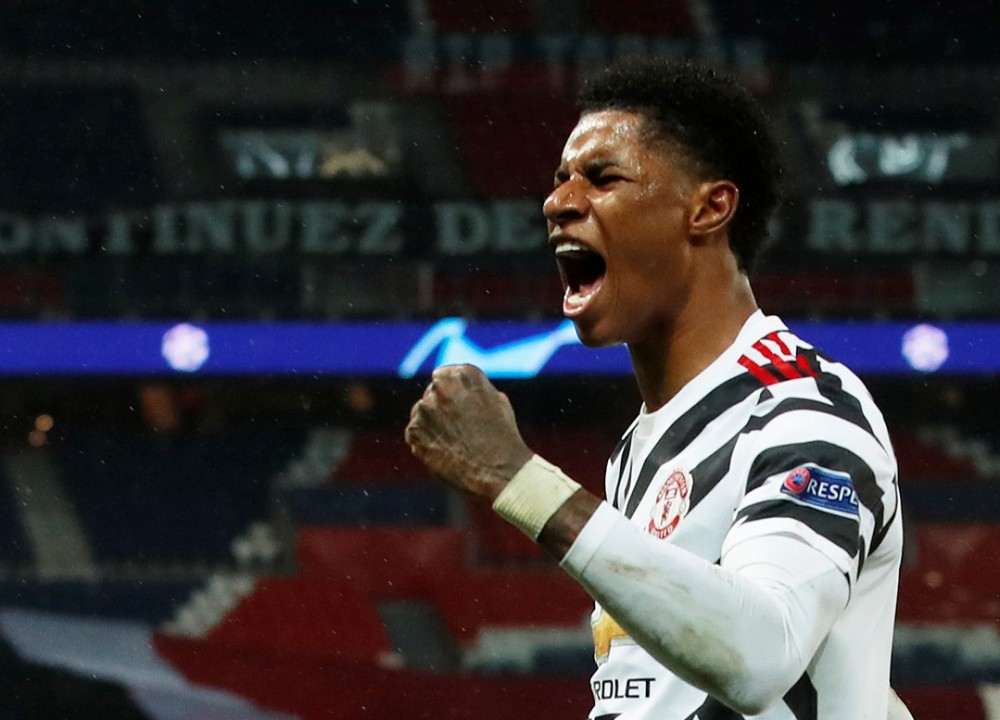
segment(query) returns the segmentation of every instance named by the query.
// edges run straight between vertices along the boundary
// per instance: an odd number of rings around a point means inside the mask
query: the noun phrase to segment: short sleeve
[[[744,436],[734,456],[734,469],[746,477],[745,492],[736,508],[733,521],[723,547],[723,555],[734,545],[762,535],[777,534],[796,537],[829,557],[853,583],[873,542],[877,520],[882,515],[882,497],[895,478],[894,459],[867,429],[836,415],[811,408],[781,413]]]

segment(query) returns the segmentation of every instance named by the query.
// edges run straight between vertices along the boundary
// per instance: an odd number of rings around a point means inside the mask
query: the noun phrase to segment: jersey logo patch
[[[780,487],[780,492],[796,499],[802,503],[845,514],[858,515],[859,501],[849,474],[808,465],[796,468],[788,474]]]
[[[684,472],[680,470],[674,470],[669,476],[659,491],[653,505],[647,529],[649,533],[662,540],[672,534],[688,511],[689,505],[690,484]]]
[[[600,617],[597,621],[592,623],[592,632],[594,643],[596,664],[600,665],[607,661],[612,644],[619,640],[631,640],[630,636],[617,622],[613,617],[602,608],[600,612]]]

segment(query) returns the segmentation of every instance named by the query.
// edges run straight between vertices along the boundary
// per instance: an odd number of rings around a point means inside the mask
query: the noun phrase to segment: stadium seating
[[[460,149],[475,194],[488,197],[543,197],[551,190],[551,181],[566,135],[576,122],[577,112],[570,99],[539,94],[530,103],[522,96],[493,94],[450,95],[441,99],[446,121]]]
[[[96,7],[72,17],[54,11],[45,4],[10,4],[0,9],[0,42],[13,56],[63,56],[73,58],[135,58],[185,60],[196,50],[200,58],[286,58],[292,55],[300,58],[353,57],[369,63],[372,57],[388,57],[395,49],[397,39],[407,33],[407,3],[385,2],[374,5],[346,0],[335,0],[316,5],[297,4],[276,17],[280,22],[260,23],[258,13],[246,13],[246,5],[236,0],[219,0],[210,6],[195,0],[178,0],[167,6],[154,3],[142,6],[142,12],[123,14]]]
[[[439,608],[446,626],[459,644],[473,642],[481,628],[531,626],[575,628],[580,626],[591,605],[587,596],[570,578],[552,566],[545,568],[479,568],[470,557],[465,531],[452,528],[372,528],[304,528],[299,530],[297,555],[300,576],[307,577],[346,577],[373,601],[407,598],[432,602]]]
[[[64,293],[63,280],[57,273],[44,270],[23,269],[0,272],[0,316],[8,317],[29,318],[57,312],[64,306]]]
[[[981,474],[973,461],[965,457],[957,457],[945,446],[922,437],[919,432],[894,431],[892,434],[893,444],[899,467],[899,476],[904,483],[932,481],[964,482],[980,478]]]
[[[54,445],[61,461],[66,488],[78,508],[97,561],[165,563],[229,561],[231,541],[253,521],[270,515],[271,479],[301,444],[300,433],[271,428],[216,435],[163,436],[102,432],[65,433]]]
[[[555,315],[561,306],[561,288],[554,263],[541,272],[476,272],[472,273],[442,272],[434,275],[434,306],[443,313],[466,316],[471,315],[479,317],[507,317],[534,314]]]
[[[987,4],[958,13],[931,0],[921,0],[910,5],[906,14],[897,13],[888,5],[855,0],[839,4],[835,14],[818,7],[786,0],[757,7],[747,4],[713,0],[708,4],[721,32],[728,37],[759,37],[768,43],[768,55],[790,61],[858,62],[875,59],[882,62],[936,63],[947,56],[950,61],[980,62],[990,53],[987,28],[995,27],[998,19],[996,7]]]
[[[404,440],[401,429],[356,432],[351,437],[346,455],[332,470],[331,481],[335,483],[346,483],[421,481],[427,479],[427,471],[423,464],[415,458]]]
[[[694,35],[696,30],[695,23],[691,15],[691,4],[682,0],[671,0],[654,4],[637,0],[627,0],[613,4],[596,0],[586,0],[585,6],[593,22],[600,31],[607,34],[644,35],[660,37],[689,37]]]
[[[911,272],[860,273],[855,271],[846,272],[807,272],[764,273],[753,276],[753,286],[761,306],[774,313],[794,317],[812,316],[833,317],[867,315],[874,310],[888,317],[912,315],[916,308],[914,282]]]
[[[93,580],[73,580],[22,578],[0,580],[0,607],[29,609],[78,616],[139,621],[156,625],[168,620],[183,601],[203,583],[200,579],[156,580],[151,578],[137,584],[133,578]]]
[[[155,198],[155,181],[141,103],[134,89],[126,87],[90,87],[48,84],[40,86],[0,86],[0,115],[5,130],[0,140],[0,152],[6,160],[0,176],[0,207],[45,214],[101,209],[109,201],[128,207],[153,202]]]
[[[533,26],[533,18],[530,4],[521,0],[428,0],[429,12],[436,31],[440,33],[518,33],[530,31]]]
[[[361,431],[351,436],[347,453],[331,472],[331,482],[335,483],[423,481],[429,478],[426,467],[415,458],[405,442],[401,429],[393,428],[389,430]],[[616,441],[610,433],[594,426],[544,428],[528,426],[522,429],[522,435],[529,446],[587,486],[600,491],[603,482],[604,464]]]
[[[284,501],[291,516],[297,523],[309,525],[362,526],[379,525],[426,526],[445,525],[448,521],[448,505],[447,490],[441,485],[384,482],[371,484],[358,483],[310,488],[293,488],[284,493]]]
[[[9,480],[4,472],[0,471],[0,562],[16,567],[28,564],[32,557],[29,541],[24,528],[19,510],[15,503],[14,495],[9,489]]]
[[[996,622],[1000,615],[1000,566],[995,561],[994,549],[1000,538],[1000,525],[994,522],[973,522],[953,523],[919,522],[909,526],[908,558],[902,572],[897,615],[902,622],[947,623]]]
[[[293,489],[284,495],[292,514],[302,524],[350,526],[383,525],[443,525],[454,521],[448,502],[463,501],[469,518],[467,525],[472,536],[472,549],[478,561],[485,564],[534,563],[543,557],[539,546],[496,515],[484,502],[463,498],[430,479],[426,468],[414,458],[399,432],[370,431],[357,433],[351,437],[346,455],[332,471],[329,483],[316,487]],[[593,427],[570,428],[527,428],[523,430],[524,439],[532,449],[596,492],[602,492],[605,459],[615,445],[611,435]]]

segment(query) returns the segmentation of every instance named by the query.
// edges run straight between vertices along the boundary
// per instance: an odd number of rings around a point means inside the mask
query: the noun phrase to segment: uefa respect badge
[[[785,478],[780,487],[780,492],[804,504],[854,516],[858,515],[859,502],[851,477],[848,473],[835,471],[812,465],[805,465],[794,469]]]

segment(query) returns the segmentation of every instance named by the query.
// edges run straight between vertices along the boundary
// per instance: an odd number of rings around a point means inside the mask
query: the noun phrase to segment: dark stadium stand
[[[230,542],[253,521],[270,516],[271,480],[301,445],[300,434],[269,428],[214,435],[162,437],[106,432],[65,433],[56,444],[66,487],[77,507],[93,547],[96,560],[121,563],[221,562],[230,558]]]
[[[208,6],[195,0],[181,0],[168,6],[144,0],[123,13],[98,5],[74,13],[56,12],[48,2],[9,3],[0,10],[0,44],[15,57],[36,55],[109,59],[146,58],[180,61],[211,58],[279,59],[298,56],[317,57],[340,57],[354,55],[364,61],[375,55],[386,59],[396,54],[398,43],[408,32],[405,2],[369,4],[343,0],[319,4],[295,3],[279,9],[262,3],[249,12],[246,4],[235,0],[220,0]]]
[[[521,33],[531,31],[535,26],[531,5],[521,0],[431,0],[427,3],[434,28],[438,33]]]
[[[283,494],[289,514],[297,523],[310,525],[351,526],[441,526],[448,522],[448,508],[447,491],[443,487],[427,484],[418,485],[390,481],[374,483],[357,483],[316,488],[294,488]]]
[[[428,481],[427,469],[412,454],[397,427],[385,430],[374,430],[357,432],[351,436],[346,454],[331,472],[331,482],[335,484],[365,482]],[[524,427],[521,433],[530,447],[564,469],[587,487],[599,490],[602,486],[605,459],[617,440],[612,433],[596,425],[561,427]]]
[[[474,642],[482,628],[552,627],[581,628],[591,605],[586,594],[564,574],[552,568],[478,568],[469,558],[466,531],[454,528],[300,528],[298,535],[298,571],[301,578],[349,578],[355,590],[364,593],[371,602],[403,598],[428,601],[437,606],[454,641],[460,645]]]
[[[770,313],[795,317],[807,316],[822,317],[854,317],[875,311],[883,317],[911,317],[916,310],[914,281],[911,270],[876,272],[823,272],[807,271],[792,273],[757,273],[752,280],[759,304]]]
[[[897,614],[901,622],[966,624],[972,622],[996,623],[1000,613],[1000,571],[991,550],[1000,537],[1000,529],[995,522],[943,522],[919,521],[910,524],[909,532],[910,558],[902,573],[900,595]]]
[[[470,519],[466,524],[471,537],[471,549],[477,561],[485,565],[537,563],[544,555],[539,547],[481,503],[460,498],[429,478],[423,465],[414,458],[398,432],[369,431],[355,434],[351,439],[345,456],[332,472],[329,483],[321,487],[293,488],[283,495],[293,517],[302,524],[350,526],[405,525],[444,525],[455,522],[449,509],[449,495],[463,504]],[[522,434],[531,448],[562,468],[581,483],[597,492],[602,492],[604,459],[614,446],[613,436],[598,427],[571,427],[567,428],[525,428]]]
[[[0,471],[0,563],[12,565],[16,567],[27,565],[32,557],[30,546],[23,524],[23,520],[10,485],[10,481],[5,472]]]
[[[767,41],[770,55],[786,60],[805,62],[818,59],[829,61],[885,63],[981,62],[995,54],[995,47],[990,47],[989,31],[1000,19],[997,8],[989,3],[972,6],[945,5],[931,0],[923,0],[909,4],[904,14],[890,3],[871,3],[861,0],[839,3],[835,13],[825,7],[784,0],[760,6],[726,0],[711,0],[712,14],[725,35],[731,37],[757,36]]]
[[[959,482],[963,488],[966,481],[978,479],[981,474],[975,463],[969,457],[956,457],[947,447],[925,440],[917,433],[893,431],[893,443],[899,467],[899,475],[908,485],[913,482],[934,481],[952,483]]]
[[[177,608],[202,584],[200,580],[147,580],[139,584],[132,578],[116,580],[48,580],[22,579],[0,581],[0,607],[29,609],[53,613],[109,619],[132,620],[158,625],[170,619]]]
[[[332,469],[331,482],[337,484],[343,483],[374,482],[424,481],[428,479],[426,468],[411,453],[399,431],[386,429],[357,432],[351,435],[345,457]]]
[[[57,273],[46,270],[23,269],[0,272],[0,315],[7,317],[33,318],[55,312],[65,307],[63,279]]]
[[[624,0],[613,4],[596,0],[586,0],[585,7],[595,26],[603,33],[625,35],[642,35],[664,37],[687,37],[696,36],[695,23],[691,13],[691,4],[682,0],[674,0],[653,4],[639,0]]]
[[[561,303],[562,291],[554,265],[539,272],[463,272],[436,273],[434,285],[434,304],[442,313],[462,316],[491,317],[525,316],[531,313],[542,312],[547,315],[554,314]],[[542,308],[553,308],[547,312]]]
[[[479,95],[442,97],[445,118],[461,152],[475,194],[488,197],[541,197],[549,192],[555,167],[566,135],[575,123],[577,114],[571,98],[542,94],[530,99],[520,95]]]
[[[30,86],[0,86],[0,122],[4,128],[0,141],[0,153],[5,158],[0,174],[0,206],[44,214],[68,211],[91,211],[104,208],[110,197],[123,205],[140,205],[154,202],[156,198],[156,179],[142,106],[136,90],[128,87],[85,87],[66,84]]]

